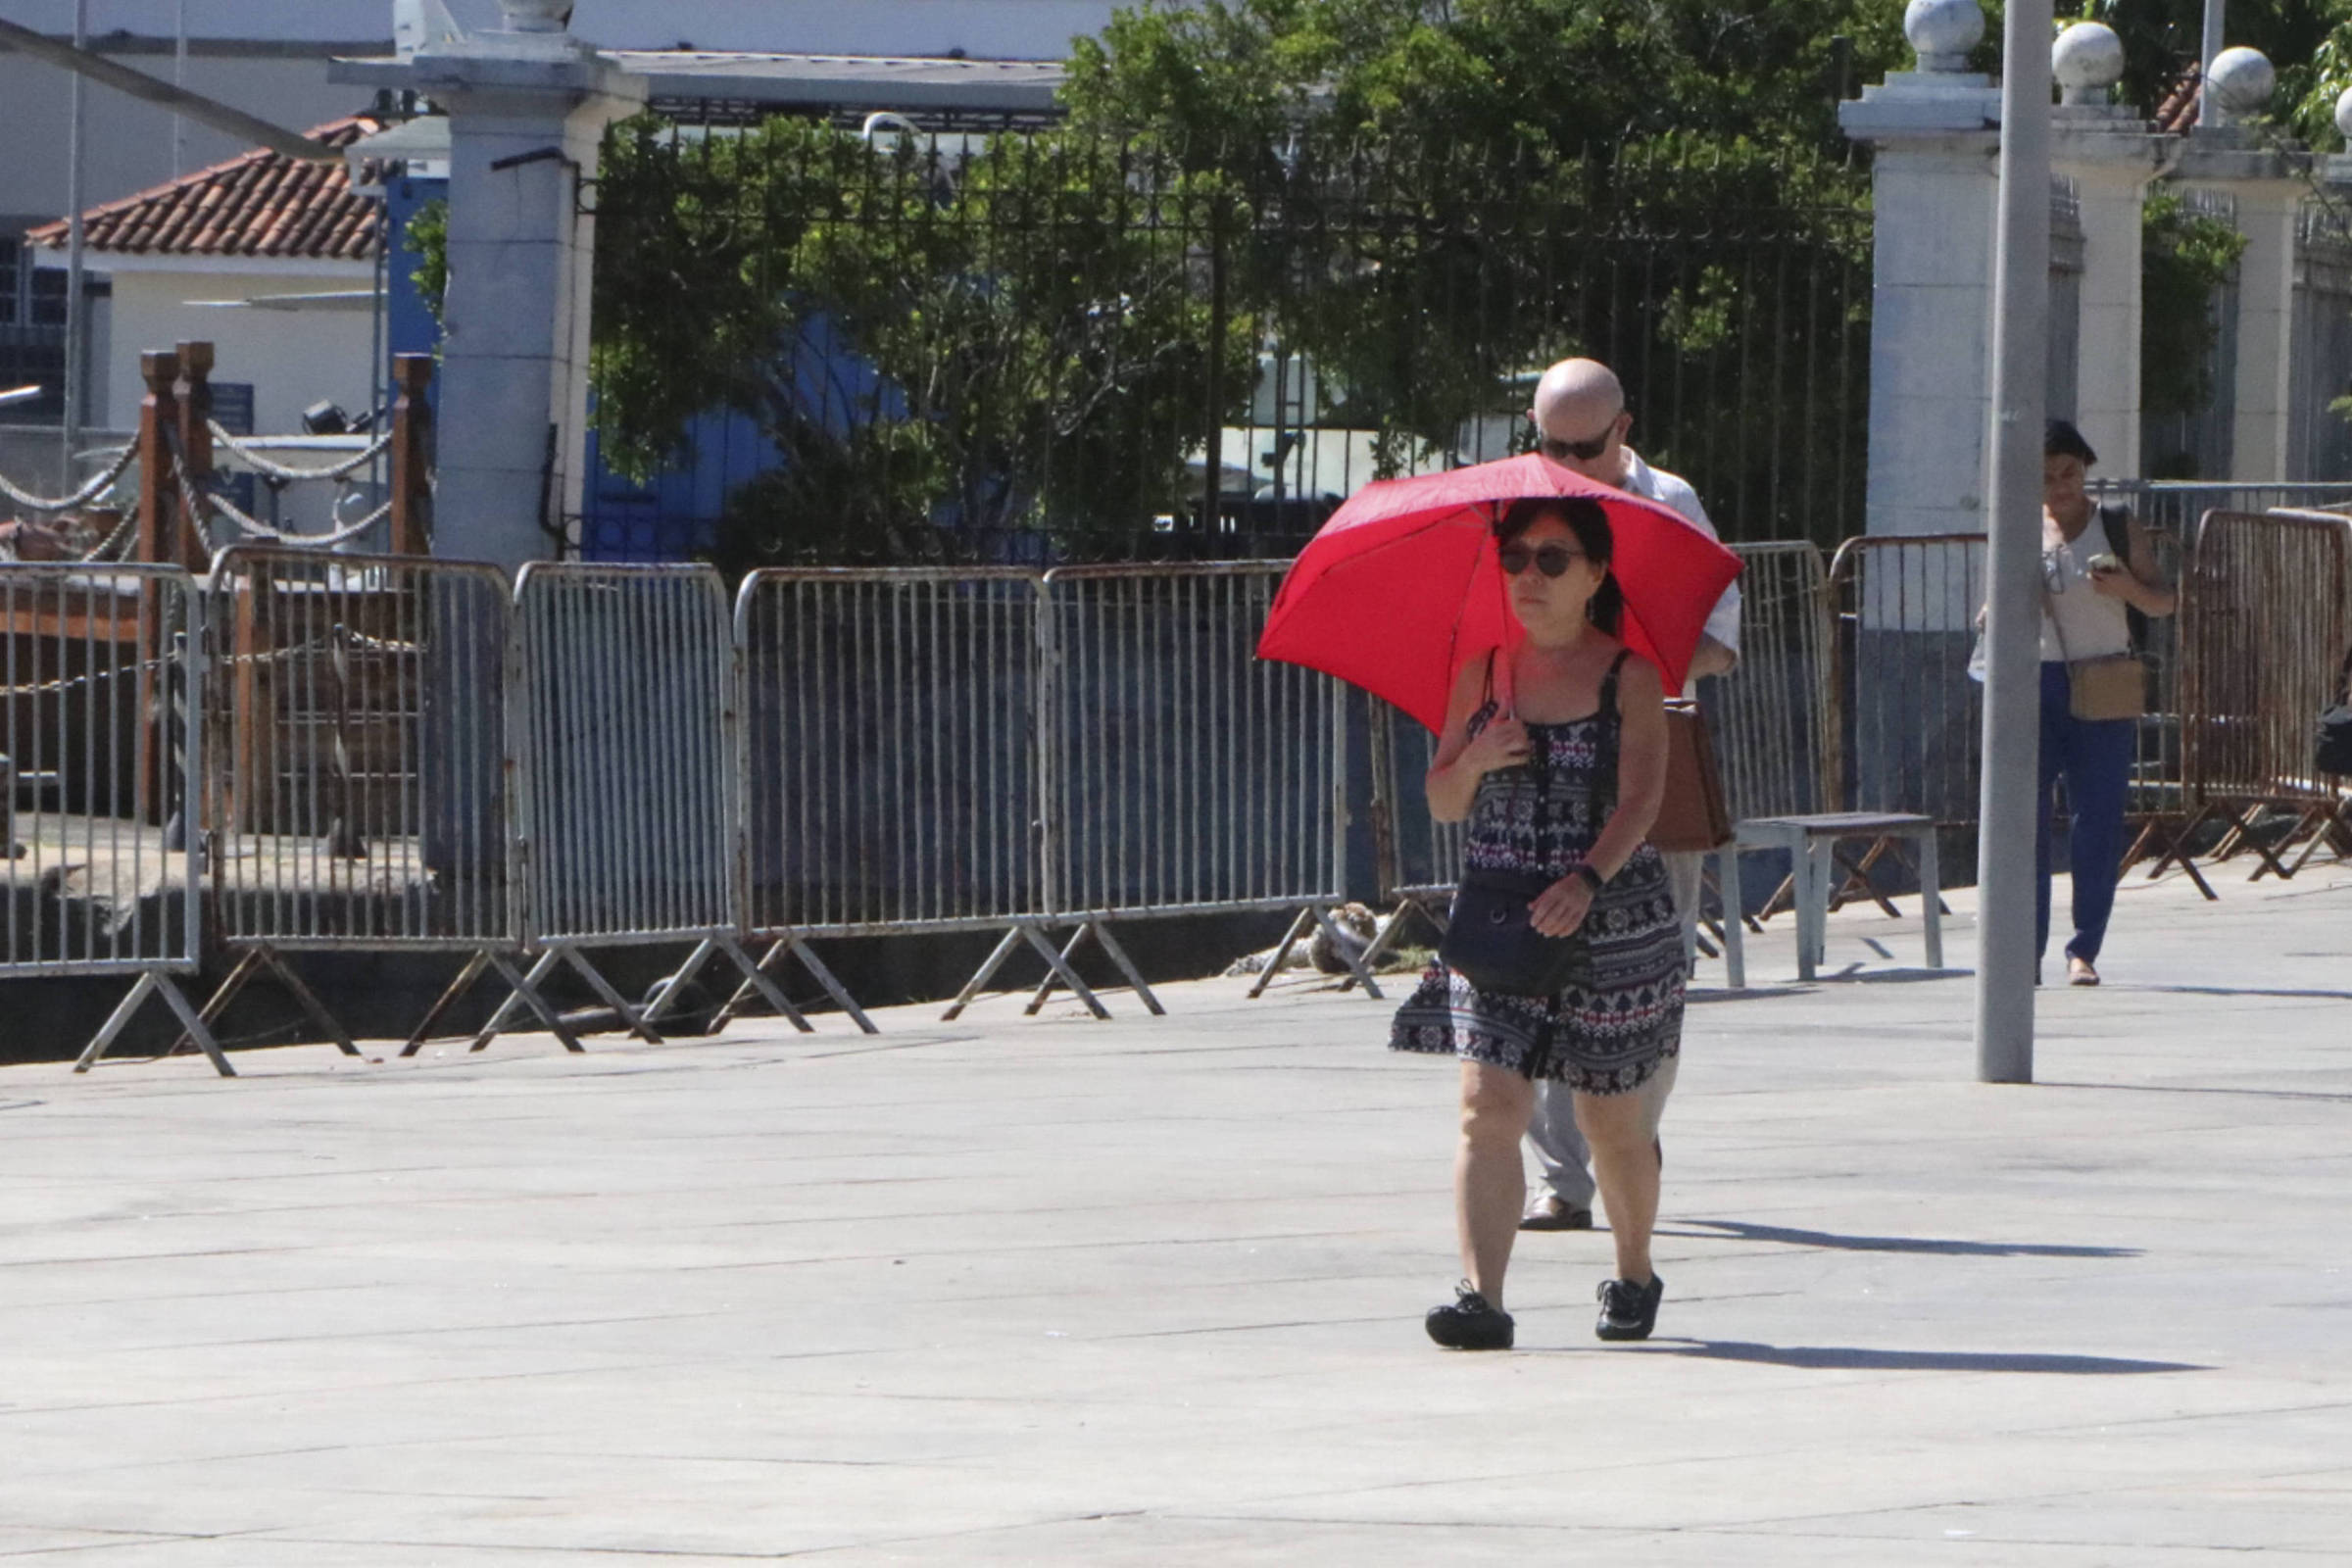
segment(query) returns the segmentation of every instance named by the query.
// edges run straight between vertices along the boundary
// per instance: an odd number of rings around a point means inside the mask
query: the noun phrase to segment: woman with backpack
[[[2133,635],[2132,612],[2151,617],[2173,614],[2179,596],[2164,581],[2151,535],[2124,505],[2094,505],[2084,486],[2095,454],[2073,423],[2051,419],[2045,437],[2038,792],[2036,821],[2036,954],[2046,953],[2050,921],[2053,787],[2064,778],[2069,811],[2074,934],[2066,946],[2069,985],[2092,987],[2121,871],[2126,802],[2145,697],[2145,675]]]

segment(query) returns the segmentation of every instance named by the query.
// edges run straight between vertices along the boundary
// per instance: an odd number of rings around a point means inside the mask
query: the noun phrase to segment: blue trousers
[[[2075,934],[2064,950],[2069,956],[2095,962],[2102,947],[2120,875],[2127,789],[2136,748],[2136,722],[2129,719],[2085,721],[2071,716],[2068,672],[2063,662],[2041,662],[2036,826],[2036,954],[2045,954],[2050,927],[2054,785],[2064,777],[2070,815],[2070,852]]]

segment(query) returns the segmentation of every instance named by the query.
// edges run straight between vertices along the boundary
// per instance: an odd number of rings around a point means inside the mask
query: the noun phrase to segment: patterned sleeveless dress
[[[1485,994],[1436,960],[1393,1021],[1391,1050],[1463,1056],[1595,1095],[1620,1094],[1640,1088],[1679,1049],[1687,975],[1680,926],[1663,861],[1645,842],[1595,898],[1583,928],[1592,946],[1592,987],[1574,985],[1552,997]],[[1617,779],[1599,777],[1604,760],[1617,756],[1618,675],[1627,655],[1621,654],[1602,684],[1598,710],[1585,720],[1528,725],[1531,761],[1484,775],[1474,799],[1465,855],[1469,867],[1565,876],[1591,847],[1616,805]],[[1491,699],[1469,721],[1472,736],[1492,720],[1498,708]],[[1547,800],[1539,843],[1539,798]]]

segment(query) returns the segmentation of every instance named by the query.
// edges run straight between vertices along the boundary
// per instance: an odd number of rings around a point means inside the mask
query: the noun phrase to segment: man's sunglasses
[[[1554,543],[1538,547],[1516,544],[1503,546],[1497,554],[1502,570],[1506,576],[1515,577],[1526,571],[1532,564],[1546,577],[1555,579],[1564,575],[1573,562],[1587,558],[1582,553]]]
[[[1597,460],[1607,449],[1613,431],[1605,430],[1598,436],[1585,441],[1571,441],[1549,436],[1541,437],[1537,447],[1543,455],[1557,462],[1566,462],[1571,459],[1587,462]]]

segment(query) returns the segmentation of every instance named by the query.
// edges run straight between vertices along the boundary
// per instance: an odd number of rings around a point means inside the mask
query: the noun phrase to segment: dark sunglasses
[[[1588,462],[1596,460],[1606,451],[1614,430],[1614,419],[1610,426],[1596,437],[1581,441],[1571,441],[1549,436],[1542,436],[1538,443],[1539,452],[1554,461],[1565,462],[1571,459]]]
[[[1502,570],[1506,576],[1514,577],[1526,571],[1531,564],[1537,566],[1545,577],[1555,579],[1564,575],[1573,562],[1588,558],[1581,552],[1572,550],[1563,545],[1553,543],[1538,547],[1516,544],[1503,546],[1497,554]]]

